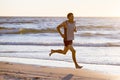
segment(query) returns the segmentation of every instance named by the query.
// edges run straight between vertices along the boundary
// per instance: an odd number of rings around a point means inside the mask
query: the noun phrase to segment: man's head
[[[68,19],[74,19],[73,13],[68,13],[67,16]]]

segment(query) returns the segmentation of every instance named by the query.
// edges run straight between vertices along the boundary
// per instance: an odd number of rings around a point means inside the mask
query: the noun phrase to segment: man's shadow
[[[64,80],[70,80],[73,76],[73,74],[69,74],[63,78],[61,79]]]

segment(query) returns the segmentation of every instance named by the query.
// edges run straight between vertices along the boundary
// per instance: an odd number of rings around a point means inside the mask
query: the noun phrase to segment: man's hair
[[[69,16],[73,15],[73,13],[68,13],[67,16],[68,19],[69,17]]]

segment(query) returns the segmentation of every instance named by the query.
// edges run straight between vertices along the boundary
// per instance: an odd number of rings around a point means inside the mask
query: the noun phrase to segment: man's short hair
[[[73,13],[68,13],[67,16],[68,19],[69,17],[69,16],[73,15]]]

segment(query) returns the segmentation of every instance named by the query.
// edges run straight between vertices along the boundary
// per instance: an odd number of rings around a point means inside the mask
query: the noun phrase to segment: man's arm
[[[74,30],[74,32],[77,32],[77,29],[75,25]]]
[[[63,23],[57,26],[57,30],[63,39],[65,37],[63,33],[62,33],[60,29],[63,27],[65,27],[65,23],[63,21]]]
[[[76,21],[74,21],[75,25],[74,28],[74,32],[77,32],[76,23]]]

